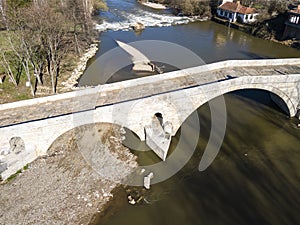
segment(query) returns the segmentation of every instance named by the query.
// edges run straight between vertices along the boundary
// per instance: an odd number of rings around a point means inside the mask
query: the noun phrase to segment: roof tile
[[[218,8],[229,11],[234,12],[240,13],[243,14],[252,14],[257,12],[255,8],[252,8],[246,7],[238,3],[228,2],[227,2],[223,4],[218,7]]]

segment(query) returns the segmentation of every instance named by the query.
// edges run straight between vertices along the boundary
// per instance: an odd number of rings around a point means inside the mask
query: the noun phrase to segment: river
[[[300,218],[300,129],[296,127],[299,121],[287,117],[271,100],[268,92],[257,90],[243,90],[224,95],[227,111],[227,123],[226,134],[218,156],[207,170],[199,173],[198,165],[209,138],[211,122],[209,105],[205,104],[196,111],[200,119],[201,129],[198,144],[194,154],[188,163],[176,175],[165,181],[152,186],[150,191],[143,193],[147,201],[133,206],[128,203],[125,190],[119,190],[109,207],[99,219],[97,225],[163,225],[167,224],[212,225],[252,224],[293,225],[299,224]],[[162,40],[178,44],[193,51],[206,63],[229,59],[247,59],[300,57],[300,51],[275,43],[259,39],[225,26],[208,21],[204,22],[191,21],[190,19],[171,15],[169,11],[156,11],[141,6],[133,0],[107,0],[110,11],[100,14],[105,21],[97,28],[102,31],[100,38],[100,49],[92,63],[107,52],[117,46],[115,40],[120,40],[127,43],[135,41],[148,40]],[[178,132],[172,140],[170,152],[176,147],[182,151],[189,147],[191,136],[196,132],[190,117],[185,123],[187,129]],[[95,85],[103,82],[101,69],[84,75],[80,82],[81,85]],[[142,75],[131,72],[128,66],[110,78],[107,82],[113,82],[129,79],[137,78]],[[132,151],[137,155],[140,164],[152,164],[158,162],[157,157],[151,152]],[[136,22],[143,22],[147,27],[142,33],[136,33],[130,30],[130,25]],[[141,144],[135,136],[128,134],[124,144]],[[177,69],[168,65],[164,65],[165,71]],[[141,188],[130,188],[138,192],[142,192]],[[120,52],[120,57],[127,57]]]

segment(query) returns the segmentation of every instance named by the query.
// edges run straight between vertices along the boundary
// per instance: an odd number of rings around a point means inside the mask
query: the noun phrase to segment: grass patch
[[[22,173],[22,170],[21,169],[19,170],[14,174],[7,178],[7,182],[9,182],[15,179],[18,175]]]
[[[29,164],[26,164],[23,168],[18,170],[15,174],[13,174],[6,179],[6,182],[9,182],[13,180],[20,174],[24,171],[28,170],[29,168]]]
[[[1,88],[0,95],[0,104],[2,104],[10,102],[18,101],[22,100],[31,99],[32,97],[30,92],[30,88],[25,87],[25,82],[23,81],[22,80],[18,87],[15,87],[12,83],[8,81],[8,78],[6,78],[5,82],[2,84],[0,84],[0,90]]]
[[[13,83],[10,80],[9,76],[6,76],[5,81],[1,84],[0,85],[0,104],[17,101],[24,100],[32,98],[30,91],[30,88],[25,87],[26,79],[25,74],[21,73],[20,81],[18,87],[15,87]],[[7,60],[10,60],[10,52],[11,54],[9,39],[8,41],[7,35],[9,31],[3,30],[1,31],[0,32],[0,49],[1,51],[5,51],[8,57]],[[0,74],[5,74],[5,70],[0,63]],[[14,61],[10,61],[10,63],[14,64]],[[16,68],[12,68],[13,70]]]
[[[251,7],[258,9],[262,9],[266,7],[265,6],[261,4],[255,4]]]
[[[27,164],[23,167],[23,171],[28,170],[29,166],[29,164]]]

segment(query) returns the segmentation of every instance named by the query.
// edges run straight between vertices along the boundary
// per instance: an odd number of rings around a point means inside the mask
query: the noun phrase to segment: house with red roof
[[[298,40],[300,40],[300,5],[298,5],[298,7],[289,11],[288,14],[288,19],[285,23],[286,26],[285,29],[283,37],[286,38],[294,38]]]
[[[226,0],[228,1],[223,1],[223,2],[217,9],[217,13],[218,17],[227,19],[227,20],[231,22],[236,22],[238,19],[238,22],[247,23],[252,23],[256,21],[256,17],[258,16],[257,10],[254,8],[248,7],[241,5],[240,1],[234,2],[230,1]]]

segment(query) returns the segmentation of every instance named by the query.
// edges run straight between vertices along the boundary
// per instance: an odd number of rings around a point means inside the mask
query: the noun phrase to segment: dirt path
[[[104,179],[87,164],[78,148],[78,139],[82,138],[84,133],[92,130],[96,130],[102,143],[100,147],[104,156],[109,155],[114,158],[113,163],[109,165],[110,160],[106,166],[111,167],[104,171],[108,171],[112,174],[104,174],[110,177],[120,179],[126,177],[137,165],[135,161],[135,156],[131,154],[129,150],[121,145],[119,131],[118,127],[106,124],[102,124],[94,127],[90,125],[82,127],[78,130],[69,132],[65,134],[56,141],[48,151],[48,156],[43,158],[39,158],[30,165],[28,169],[19,175],[13,180],[5,184],[0,185],[0,225],[36,224],[52,224],[88,224],[93,220],[96,213],[102,211],[105,205],[112,197],[111,191],[118,185],[115,182]],[[114,162],[119,162],[120,166],[115,167]]]

